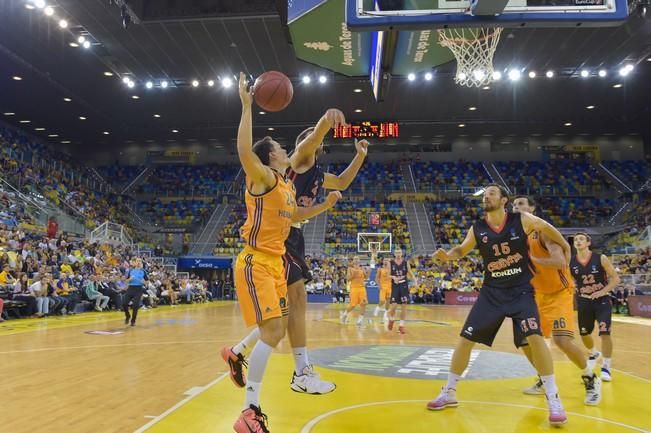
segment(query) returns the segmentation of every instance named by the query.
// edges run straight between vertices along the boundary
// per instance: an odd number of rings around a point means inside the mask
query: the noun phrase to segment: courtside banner
[[[651,296],[647,295],[639,295],[637,296],[629,296],[627,300],[629,307],[629,311],[632,316],[637,316],[642,317],[651,318]]]
[[[476,301],[479,295],[479,292],[469,292],[449,291],[445,291],[445,305],[473,305]]]

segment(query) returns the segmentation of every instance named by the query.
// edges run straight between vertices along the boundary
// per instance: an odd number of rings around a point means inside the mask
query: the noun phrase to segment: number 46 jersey
[[[501,227],[495,227],[491,225],[484,219],[479,220],[473,224],[472,229],[477,243],[477,247],[483,259],[484,265],[484,286],[501,289],[519,288],[525,286],[530,286],[530,281],[533,277],[532,264],[529,258],[528,236],[525,232],[521,220],[521,214],[508,212]]]

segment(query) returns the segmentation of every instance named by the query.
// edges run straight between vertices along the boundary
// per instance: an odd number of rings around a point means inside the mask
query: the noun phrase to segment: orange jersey
[[[384,268],[379,268],[377,272],[379,273],[379,284],[381,288],[386,288],[391,289],[392,281],[390,274],[390,271],[388,271]]]
[[[285,242],[289,234],[293,215],[296,209],[295,190],[293,183],[274,171],[276,182],[275,186],[269,191],[260,195],[254,195],[250,193],[248,187],[245,193],[245,200],[247,211],[247,220],[240,230],[246,245],[255,250],[278,256],[285,254]],[[250,184],[247,178],[247,186]]]
[[[548,268],[540,266],[536,266],[534,275],[531,281],[536,293],[551,294],[566,289],[574,288],[574,282],[568,265],[564,269]],[[529,236],[529,245],[530,255],[536,257],[547,258],[551,255],[544,244],[543,244],[539,233],[534,231]]]
[[[350,273],[351,274],[350,279],[350,290],[357,289],[364,289],[365,287],[364,280],[365,282],[365,275],[364,271],[360,268],[354,269],[356,268],[351,268]]]

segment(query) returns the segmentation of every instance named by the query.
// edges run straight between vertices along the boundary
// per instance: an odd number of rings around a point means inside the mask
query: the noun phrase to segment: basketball
[[[257,104],[266,111],[273,112],[277,112],[287,108],[293,97],[293,87],[291,82],[287,76],[280,72],[276,71],[268,71],[259,76],[254,83],[254,97]]]

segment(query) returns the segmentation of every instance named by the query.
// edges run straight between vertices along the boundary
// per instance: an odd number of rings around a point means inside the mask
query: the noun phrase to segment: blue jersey
[[[134,268],[129,271],[129,278],[130,276],[129,286],[143,286],[146,278],[146,274],[144,269],[140,268]]]

